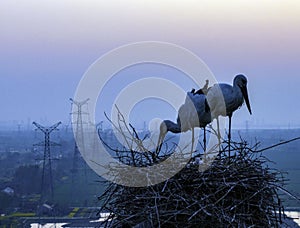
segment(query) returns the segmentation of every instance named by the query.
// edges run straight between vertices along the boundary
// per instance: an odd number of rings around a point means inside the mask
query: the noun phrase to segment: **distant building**
[[[38,207],[38,213],[36,214],[41,215],[45,215],[49,216],[53,215],[53,206],[47,205],[49,204],[44,203],[44,204]]]
[[[13,196],[14,194],[14,190],[11,188],[10,187],[6,187],[6,188],[2,190],[2,192],[7,194],[8,195]]]

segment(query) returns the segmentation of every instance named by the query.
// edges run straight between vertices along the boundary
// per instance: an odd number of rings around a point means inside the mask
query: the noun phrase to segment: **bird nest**
[[[163,182],[153,186],[141,187],[131,187],[119,185],[109,182],[105,191],[99,198],[103,203],[101,211],[111,212],[110,217],[111,220],[106,222],[106,227],[120,227],[126,225],[130,227],[138,226],[149,227],[211,227],[211,223],[218,227],[279,227],[282,222],[283,208],[278,193],[278,189],[282,187],[284,179],[282,173],[268,167],[266,158],[260,154],[247,147],[247,144],[235,143],[233,148],[236,152],[234,156],[228,157],[224,149],[220,154],[205,171],[201,172],[197,163],[195,157],[179,172],[171,178]]]
[[[282,173],[268,166],[268,159],[262,155],[261,150],[256,149],[258,144],[251,147],[241,138],[241,142],[231,142],[231,150],[234,155],[228,156],[226,143],[212,163],[203,172],[199,167],[199,154],[193,156],[183,169],[170,178],[158,184],[145,187],[130,187],[106,181],[106,189],[99,199],[102,205],[100,212],[110,212],[109,219],[104,223],[105,227],[223,227],[281,227],[284,213],[280,198],[278,194],[278,189],[283,189],[284,177]],[[157,154],[153,153],[151,157],[143,158],[149,153],[142,153],[132,150],[123,150],[117,149],[117,158],[122,162],[132,166],[141,166],[145,161],[145,166],[156,164],[166,159],[166,154]],[[131,175],[125,171],[116,178],[124,178],[124,172],[129,176]],[[137,140],[137,135],[132,127],[133,133],[133,140]]]

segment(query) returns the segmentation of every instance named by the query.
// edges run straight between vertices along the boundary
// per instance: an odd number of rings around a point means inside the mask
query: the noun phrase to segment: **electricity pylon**
[[[43,132],[44,134],[44,141],[33,145],[36,146],[42,146],[44,147],[43,168],[42,174],[41,195],[41,201],[45,199],[48,195],[48,193],[52,202],[53,200],[53,185],[52,174],[51,157],[50,148],[53,146],[60,146],[60,144],[50,141],[50,135],[54,130],[58,130],[57,127],[62,123],[60,122],[59,122],[55,124],[50,127],[45,127],[35,122],[32,123],[37,127],[37,129]]]
[[[84,122],[82,116],[84,115],[88,115],[88,112],[83,112],[82,108],[85,104],[86,106],[89,99],[80,102],[76,101],[71,98],[70,97],[71,104],[76,106],[77,110],[71,113],[71,115],[76,115],[77,117],[75,122],[72,122],[73,128],[74,131],[75,129],[75,144],[73,157],[72,178],[71,183],[74,188],[75,182],[78,178],[79,164],[82,159],[80,159],[80,154],[77,143],[79,141],[83,148],[84,144],[84,141],[83,124],[87,124],[87,122]],[[84,167],[84,179],[86,183],[87,181],[87,172],[85,163],[83,163]],[[74,190],[72,190],[71,194],[72,202],[74,202]],[[75,124],[75,128],[74,130],[74,126]]]

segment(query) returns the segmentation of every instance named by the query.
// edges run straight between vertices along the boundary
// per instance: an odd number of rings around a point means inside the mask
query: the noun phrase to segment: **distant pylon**
[[[103,129],[103,121],[101,121],[97,124],[96,125],[96,129],[99,129],[102,133]]]
[[[245,127],[247,134],[249,130],[249,121],[247,119],[245,122]]]
[[[77,110],[76,111],[71,113],[71,115],[76,115],[77,117],[75,122],[72,122],[73,128],[74,129],[75,129],[75,144],[73,157],[72,178],[71,183],[72,181],[72,186],[74,186],[76,180],[78,180],[78,173],[80,160],[80,154],[77,143],[76,142],[80,141],[82,146],[84,146],[84,141],[83,124],[87,124],[87,122],[83,122],[82,115],[88,115],[88,112],[83,112],[82,108],[85,104],[86,106],[89,99],[80,102],[76,101],[71,98],[70,97],[71,104],[76,106]],[[87,182],[87,175],[86,166],[84,169],[84,174],[85,182]],[[74,202],[74,191],[71,192],[72,202]]]
[[[51,146],[60,146],[60,144],[50,141],[50,135],[54,130],[58,130],[57,127],[62,123],[60,122],[59,122],[55,124],[50,127],[45,127],[35,122],[32,123],[37,127],[36,131],[38,129],[44,133],[44,141],[33,145],[36,146],[42,146],[44,147],[43,168],[42,174],[41,193],[41,201],[45,199],[48,195],[48,193],[52,202],[53,200],[53,183],[52,176],[51,155],[50,150]]]

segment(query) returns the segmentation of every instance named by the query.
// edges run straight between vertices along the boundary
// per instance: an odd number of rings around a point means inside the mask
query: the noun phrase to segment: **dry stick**
[[[115,129],[123,136],[125,140],[128,140],[126,139],[130,137],[128,137],[124,134],[124,133],[120,124],[121,119],[120,121],[119,116],[118,114],[118,126],[114,123],[113,122],[107,115],[105,111],[104,114],[107,120],[113,125],[114,129]],[[128,142],[128,147],[130,146]],[[126,124],[126,123],[127,122],[123,123]]]
[[[129,148],[133,149],[133,143],[135,142],[138,147],[139,147],[140,151],[147,152],[149,152],[143,145],[141,140],[140,140],[138,135],[134,127],[129,123],[129,125],[131,129],[133,132],[131,132],[125,120],[124,116],[119,109],[117,105],[115,105],[116,108],[118,112],[118,123],[122,122],[124,125],[127,131],[130,133],[131,137],[131,145],[129,145],[128,141],[127,141],[125,133],[122,130],[122,135],[124,138]],[[131,154],[133,153],[131,149]],[[120,128],[120,123],[119,126]],[[135,160],[134,158],[133,160]],[[148,158],[149,160],[149,157]]]
[[[277,188],[290,196],[295,199],[299,201],[300,201],[300,198],[299,198],[287,190],[279,186],[275,185]]]
[[[98,211],[101,211],[104,207],[105,209],[107,204],[113,196],[113,194],[117,191],[117,187],[119,186],[114,186],[114,189],[112,190],[108,190],[111,191],[107,198],[103,204],[100,210]]]
[[[157,201],[157,197],[155,197],[155,209],[158,223],[158,227],[161,227],[160,220],[160,218],[158,208]]]
[[[268,147],[266,147],[262,149],[254,151],[253,151],[250,149],[251,152],[262,152],[264,151],[278,146],[281,145],[289,143],[293,141],[299,140],[300,138],[300,137],[297,137],[290,140],[287,140],[273,145]]]
[[[131,146],[128,140],[126,135],[122,129],[121,125],[121,121],[123,123],[125,127],[128,132],[129,134],[130,132],[131,138],[130,138],[132,141],[132,134],[129,129],[127,125],[124,117],[123,114],[122,114],[116,104],[115,106],[118,112],[118,122],[119,128],[124,139],[126,143],[128,148],[131,148],[130,151],[130,153],[132,157],[132,161],[134,166],[136,166],[136,159],[134,158],[134,154],[132,150],[132,142],[133,143],[131,140]]]
[[[118,123],[119,127],[114,123],[112,121],[107,115],[105,111],[104,114],[107,119],[114,127],[120,134],[122,134],[123,137],[126,142],[126,143],[129,149],[130,147],[128,140],[127,142],[127,138],[126,136],[122,130],[122,128],[120,126],[120,121],[122,120],[118,119]],[[119,114],[118,117],[119,119]]]
[[[300,137],[298,137],[288,140],[275,144],[271,146],[266,147],[262,149],[257,150],[246,146],[242,149],[248,150],[253,153],[259,153],[270,149],[278,146],[282,145],[298,140],[300,140]],[[233,151],[238,151],[241,149],[237,147],[233,149],[231,150]],[[256,148],[258,147],[260,143],[257,143],[252,147]]]
[[[127,124],[124,116],[119,109],[117,105],[115,105],[116,108],[118,112],[118,117],[122,117],[117,120],[120,120],[117,122],[121,122],[120,121],[123,122],[124,125],[126,129],[130,134],[131,135],[131,139],[135,138],[134,137],[133,133],[131,132]]]
[[[134,138],[136,138],[136,139],[141,141],[135,129],[131,123],[129,123],[129,125],[132,130],[134,134]]]
[[[141,141],[134,127],[129,123],[129,125],[131,128],[133,132],[134,136],[132,139],[135,141],[140,151],[147,152],[149,152],[149,150],[144,147],[142,140]]]
[[[114,151],[115,149],[116,148],[112,148],[110,145],[109,147],[109,144],[104,141],[100,134],[100,129],[98,129],[98,134],[99,138],[103,144],[109,148],[110,150]]]

